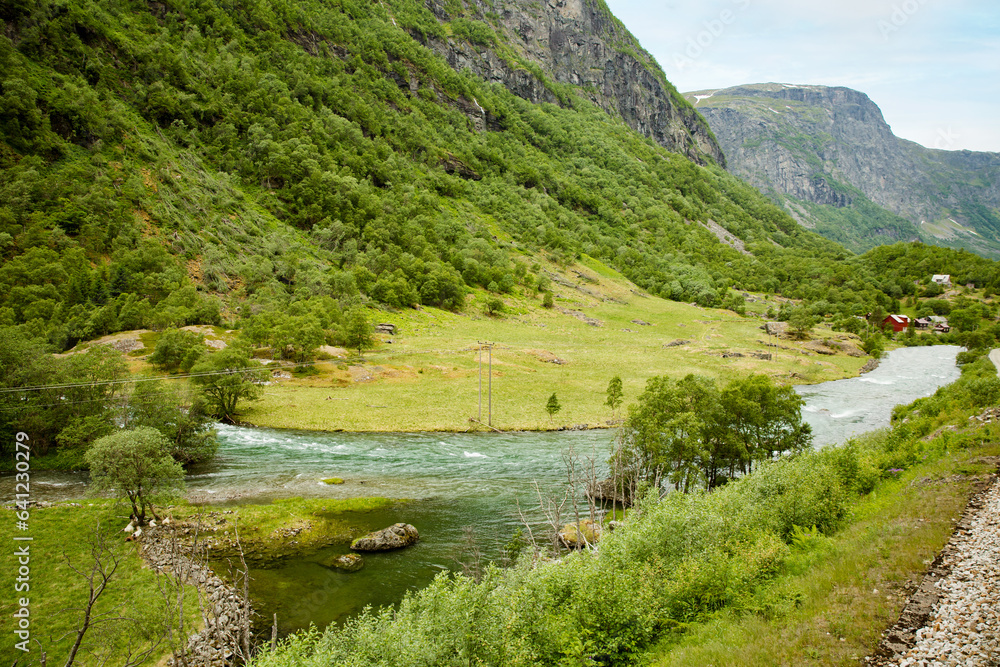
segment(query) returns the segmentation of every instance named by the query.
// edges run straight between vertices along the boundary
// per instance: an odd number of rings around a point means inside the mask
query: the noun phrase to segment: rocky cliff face
[[[498,37],[495,43],[472,39],[461,30],[454,30],[448,39],[416,37],[445,57],[454,70],[467,70],[488,81],[502,84],[513,93],[532,102],[563,103],[554,83],[575,85],[602,109],[623,119],[632,128],[674,152],[680,153],[701,164],[711,161],[724,166],[724,155],[703,118],[680,96],[651,57],[600,0],[465,0],[426,0],[438,20],[449,26],[488,26]]]
[[[781,202],[804,224],[841,241],[853,236],[857,250],[879,243],[918,238],[946,245],[961,246],[995,257],[1000,250],[1000,154],[928,149],[895,136],[876,105],[865,94],[848,88],[775,84],[760,84],[685,94],[707,120],[727,157],[729,170]],[[843,229],[853,219],[865,229]]]

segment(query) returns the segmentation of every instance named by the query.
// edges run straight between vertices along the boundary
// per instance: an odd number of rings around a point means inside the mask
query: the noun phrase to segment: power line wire
[[[27,387],[5,388],[0,388],[0,394],[6,394],[20,392],[39,391],[49,389],[68,389],[84,387],[93,387],[165,380],[182,379],[220,375],[245,374],[265,370],[270,370],[269,365],[244,369],[231,369],[162,376],[144,377],[133,377],[114,380],[42,385],[36,385]],[[274,367],[278,370],[316,365],[315,362],[300,362],[293,364]]]

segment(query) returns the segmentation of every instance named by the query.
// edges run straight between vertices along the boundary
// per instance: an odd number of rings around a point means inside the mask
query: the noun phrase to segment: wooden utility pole
[[[484,346],[488,349],[488,426],[492,427],[492,348],[495,343],[479,341],[479,420],[481,424],[482,372],[482,366],[481,353]]]
[[[488,380],[488,426],[492,426],[492,393],[491,389],[492,385],[492,344],[490,344],[488,348],[489,357],[488,372],[489,373]]]

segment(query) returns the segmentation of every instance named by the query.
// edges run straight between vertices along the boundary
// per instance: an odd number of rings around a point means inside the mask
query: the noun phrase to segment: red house
[[[882,325],[883,330],[887,327],[891,326],[894,332],[900,332],[905,330],[908,326],[910,321],[908,317],[902,315],[890,314],[883,320]]]

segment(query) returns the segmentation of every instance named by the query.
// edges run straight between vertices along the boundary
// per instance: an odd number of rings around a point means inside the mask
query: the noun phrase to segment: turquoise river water
[[[186,481],[190,501],[228,505],[286,497],[341,497],[378,496],[410,500],[390,509],[351,515],[347,519],[361,531],[378,529],[400,520],[413,524],[421,533],[419,544],[403,551],[366,555],[366,567],[351,575],[323,566],[331,557],[347,551],[346,546],[329,547],[275,567],[253,570],[252,596],[265,626],[276,612],[282,635],[314,623],[321,627],[348,618],[366,607],[397,603],[407,591],[425,586],[437,573],[458,567],[470,527],[485,558],[495,557],[521,523],[519,507],[531,521],[540,521],[538,490],[546,496],[561,495],[566,479],[564,456],[571,446],[583,461],[593,459],[600,475],[615,432],[607,430],[570,432],[491,434],[355,434],[219,426],[220,453],[213,462],[192,469]],[[878,369],[862,377],[797,388],[806,401],[803,416],[812,425],[817,446],[840,442],[851,435],[888,425],[893,406],[928,395],[959,376],[954,359],[960,348],[939,346],[896,350],[888,354]],[[38,472],[32,475],[32,489],[35,499],[80,497],[85,491],[85,477],[81,474]],[[0,492],[12,498],[13,477],[1,477]],[[325,485],[322,478],[343,477],[344,485]]]

